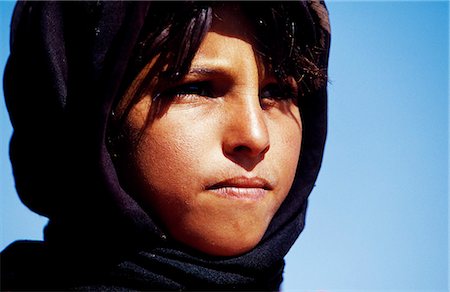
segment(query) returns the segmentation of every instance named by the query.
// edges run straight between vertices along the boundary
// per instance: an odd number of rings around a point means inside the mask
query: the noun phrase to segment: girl
[[[2,289],[149,290],[175,289],[278,290],[282,279],[284,257],[303,228],[308,196],[312,189],[321,164],[326,131],[326,74],[330,33],[326,8],[322,2],[150,2],[18,2],[12,21],[11,53],[4,76],[5,96],[14,130],[10,150],[17,190],[24,203],[34,211],[49,218],[43,242],[18,241],[12,244],[2,254]]]

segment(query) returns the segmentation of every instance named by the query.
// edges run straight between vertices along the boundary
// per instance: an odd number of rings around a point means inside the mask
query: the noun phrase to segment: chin
[[[217,256],[237,256],[245,253],[251,250],[261,241],[262,235],[255,238],[248,240],[242,240],[242,238],[236,239],[231,241],[231,243],[229,239],[227,242],[221,242],[216,245],[207,245],[203,247],[200,247],[202,252],[212,255]]]
[[[209,255],[218,256],[237,256],[245,253],[251,250],[258,245],[264,234],[267,227],[268,226],[250,227],[245,230],[240,230],[239,232],[231,231],[235,226],[217,226],[214,230],[208,231],[208,228],[199,233],[195,232],[196,231],[190,232],[178,233],[178,237],[174,235],[175,239],[185,244],[194,249]]]

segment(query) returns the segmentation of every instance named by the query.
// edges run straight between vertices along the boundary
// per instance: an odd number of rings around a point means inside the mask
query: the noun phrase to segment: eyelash
[[[260,92],[260,99],[264,99],[264,98],[276,100],[283,100],[294,99],[295,97],[294,89],[290,88],[291,87],[285,88],[287,89],[281,87],[280,85],[275,83],[273,83],[266,85]],[[266,97],[263,96],[263,93],[267,91],[271,93]]]
[[[215,98],[216,97],[212,89],[212,85],[208,82],[207,81],[203,81],[201,82],[196,82],[188,83],[180,85],[168,90],[166,94],[175,98],[198,96],[211,98]]]
[[[211,98],[215,98],[219,96],[215,93],[213,89],[213,85],[208,81],[201,81],[199,82],[194,82],[190,83],[182,84],[166,91],[165,95],[170,96],[176,99],[179,98],[204,97]],[[295,90],[290,87],[286,89],[282,88],[279,84],[274,83],[270,83],[260,90],[259,94],[262,105],[264,100],[273,102],[285,100],[295,99],[296,97]]]

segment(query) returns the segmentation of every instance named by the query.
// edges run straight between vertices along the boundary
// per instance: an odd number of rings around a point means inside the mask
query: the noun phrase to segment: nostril
[[[228,152],[224,152],[225,156],[232,161],[241,166],[245,169],[249,171],[255,168],[256,165],[260,163],[264,158],[269,148],[268,144],[266,148],[254,148],[244,145],[239,145],[229,149],[232,150]]]
[[[233,152],[237,154],[244,154],[247,156],[253,156],[264,155],[268,150],[270,146],[268,145],[267,145],[264,147],[254,147],[254,148],[244,145],[238,145],[233,148]]]
[[[250,149],[248,147],[241,145],[237,146],[234,148],[235,153],[236,152],[240,152],[249,151]]]

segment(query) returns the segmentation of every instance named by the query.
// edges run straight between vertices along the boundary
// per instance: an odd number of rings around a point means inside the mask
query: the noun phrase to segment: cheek
[[[294,179],[300,154],[302,138],[302,124],[298,110],[296,107],[290,110],[292,114],[283,116],[283,117],[271,123],[271,151],[269,151],[269,157],[267,157],[272,163],[273,169],[278,169],[279,173],[278,176],[280,179],[280,193],[285,195],[281,198],[284,200],[291,187],[292,183]]]
[[[130,170],[135,173],[136,192],[143,202],[148,205],[159,206],[179,204],[186,205],[193,193],[201,191],[203,184],[202,178],[207,175],[206,171],[211,168],[211,162],[216,156],[217,148],[220,144],[215,132],[211,130],[211,125],[204,119],[198,122],[198,115],[193,111],[184,111],[170,110],[161,118],[156,120],[145,129],[132,160],[134,165]]]
[[[145,130],[133,156],[130,176],[133,176],[132,188],[135,196],[146,207],[148,211],[157,215],[157,219],[162,220],[165,225],[169,219],[176,221],[181,220],[181,214],[185,213],[189,204],[189,200],[186,194],[191,191],[193,178],[190,175],[196,167],[198,158],[195,156],[196,140],[191,132],[185,132],[181,135],[180,125],[163,119],[163,123],[157,121]],[[169,213],[172,218],[166,218]]]
[[[151,128],[146,130],[141,142],[138,146],[135,158],[137,170],[140,172],[145,184],[150,185],[154,188],[158,189],[170,186],[178,190],[185,186],[185,182],[188,178],[182,175],[189,173],[199,163],[199,159],[197,151],[198,147],[198,138],[193,133],[186,130],[176,123],[160,123],[156,122]]]

